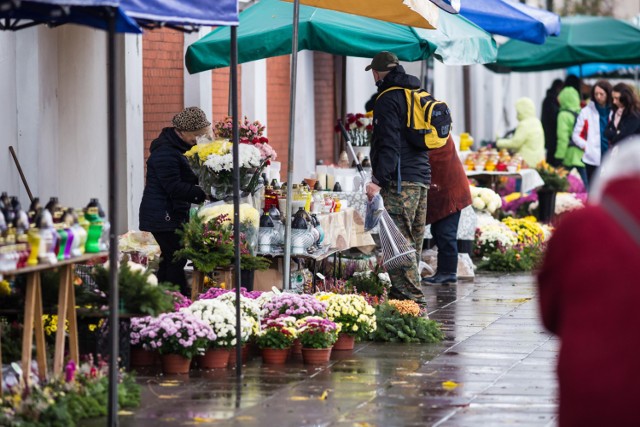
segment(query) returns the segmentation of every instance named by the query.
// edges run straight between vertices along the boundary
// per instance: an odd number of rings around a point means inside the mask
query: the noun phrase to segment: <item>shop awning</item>
[[[188,26],[203,26],[238,25],[238,0],[126,0],[119,0],[120,7],[131,17],[142,23],[151,23],[155,25]]]
[[[490,33],[504,36],[514,39],[539,44],[544,43],[547,36],[557,34],[559,29],[559,17],[553,13],[507,0],[461,0],[460,14]]]
[[[495,42],[490,35],[459,15],[441,13],[439,28],[435,30],[420,29],[334,11],[300,5],[300,14],[298,50],[315,50],[343,56],[372,57],[381,50],[392,50],[401,60],[410,61],[425,59],[432,55],[448,64],[465,64],[494,62],[497,50]],[[291,53],[292,43],[293,8],[291,4],[276,0],[262,0],[241,13],[238,35],[239,62],[242,63]],[[228,28],[218,28],[189,47],[186,56],[186,64],[190,74],[229,65],[229,46],[230,32]]]
[[[542,45],[535,45],[515,40],[511,40],[499,47],[497,63],[486,66],[491,69],[498,72],[521,71],[538,71],[565,68],[570,66],[598,62],[635,64],[640,63],[640,28],[621,20],[605,17],[576,16],[562,18],[562,28],[559,36],[550,38]]]

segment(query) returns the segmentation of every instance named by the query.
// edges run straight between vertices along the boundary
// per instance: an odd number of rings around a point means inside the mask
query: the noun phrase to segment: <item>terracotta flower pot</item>
[[[161,356],[162,370],[164,374],[188,374],[190,369],[191,359],[180,355],[174,354],[163,354]]]
[[[229,364],[229,366],[233,366],[232,367],[236,366],[237,362],[236,355],[236,348],[235,346],[230,349]],[[242,349],[242,363],[245,364],[247,363],[249,356],[249,348],[247,344],[243,344]]]
[[[290,351],[292,355],[301,355],[302,353],[302,345],[299,339],[296,339],[293,343],[292,347],[291,347]]]
[[[157,357],[157,353],[153,351],[145,350],[144,348],[135,346],[131,348],[130,353],[130,367],[153,367],[156,363]]]
[[[200,369],[219,369],[228,367],[231,350],[227,348],[216,348],[212,349],[208,349],[203,356],[197,356],[198,365]]]
[[[262,351],[262,356],[264,364],[283,364],[286,362],[289,352],[289,348],[284,349],[264,348]]]
[[[349,350],[353,350],[355,345],[355,337],[356,336],[344,333],[340,333],[336,342],[334,343],[333,350],[338,350],[342,351]]]
[[[310,364],[315,365],[328,363],[330,359],[331,353],[331,348],[316,349],[312,348],[302,348],[302,356],[304,364]]]

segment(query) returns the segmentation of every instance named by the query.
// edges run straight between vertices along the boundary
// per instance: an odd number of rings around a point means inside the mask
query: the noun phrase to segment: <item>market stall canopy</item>
[[[459,15],[441,14],[440,27],[436,30],[425,30],[329,10],[300,5],[300,16],[298,50],[308,49],[339,55],[371,58],[381,50],[391,50],[403,61],[414,61],[424,59],[432,55],[448,64],[486,63],[495,61],[497,50],[495,42],[490,35]],[[293,9],[290,4],[276,0],[262,0],[241,13],[238,35],[239,62],[242,63],[291,53],[292,41]],[[189,47],[186,56],[186,64],[190,74],[229,65],[229,46],[230,32],[228,28],[218,28]]]
[[[300,0],[300,4],[319,8],[332,10],[360,16],[367,17],[393,23],[428,29],[436,29],[439,15],[439,9],[430,0],[318,0]],[[293,0],[284,0],[286,1],[293,2]]]
[[[116,31],[124,33],[141,33],[142,31],[135,21],[125,14],[122,8],[119,8],[119,0],[71,0],[67,1],[55,0],[31,0],[27,1],[13,0],[0,0],[0,30],[10,30],[14,31],[40,24],[46,24],[50,26],[57,26],[71,23],[106,30],[107,26],[107,13],[114,9],[116,13]]]
[[[130,16],[143,25],[148,24],[155,26],[206,26],[229,25],[238,25],[238,0],[119,0],[120,7]]]
[[[567,67],[566,72],[568,76],[572,74],[582,78],[601,77],[628,78],[637,79],[640,73],[640,65],[621,64],[601,63],[592,63],[588,64]]]
[[[562,28],[559,36],[550,38],[542,45],[535,45],[515,40],[511,40],[499,47],[497,63],[486,65],[491,69],[498,72],[521,71],[539,71],[565,68],[569,66],[597,62],[640,64],[640,28],[621,20],[604,17],[576,16],[562,18]]]
[[[558,16],[550,12],[520,4],[514,1],[504,0],[461,0],[460,14],[490,33],[504,36],[514,39],[539,44],[544,43],[548,35],[558,35],[560,27],[560,20]]]

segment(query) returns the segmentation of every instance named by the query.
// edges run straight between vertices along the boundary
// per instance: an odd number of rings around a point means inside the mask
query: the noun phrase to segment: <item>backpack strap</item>
[[[402,90],[406,89],[398,86],[393,86],[386,89],[382,92],[376,97],[376,101],[384,94],[390,91],[395,90]]]
[[[630,213],[620,204],[613,198],[605,195],[602,200],[601,206],[618,224],[622,228],[623,228],[640,248],[640,225]]]

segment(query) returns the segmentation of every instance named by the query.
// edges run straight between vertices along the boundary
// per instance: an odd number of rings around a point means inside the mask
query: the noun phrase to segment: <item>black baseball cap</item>
[[[371,64],[366,67],[365,71],[373,70],[382,72],[383,71],[389,71],[396,67],[399,63],[398,57],[392,52],[388,51],[382,51],[377,54],[373,57]]]

